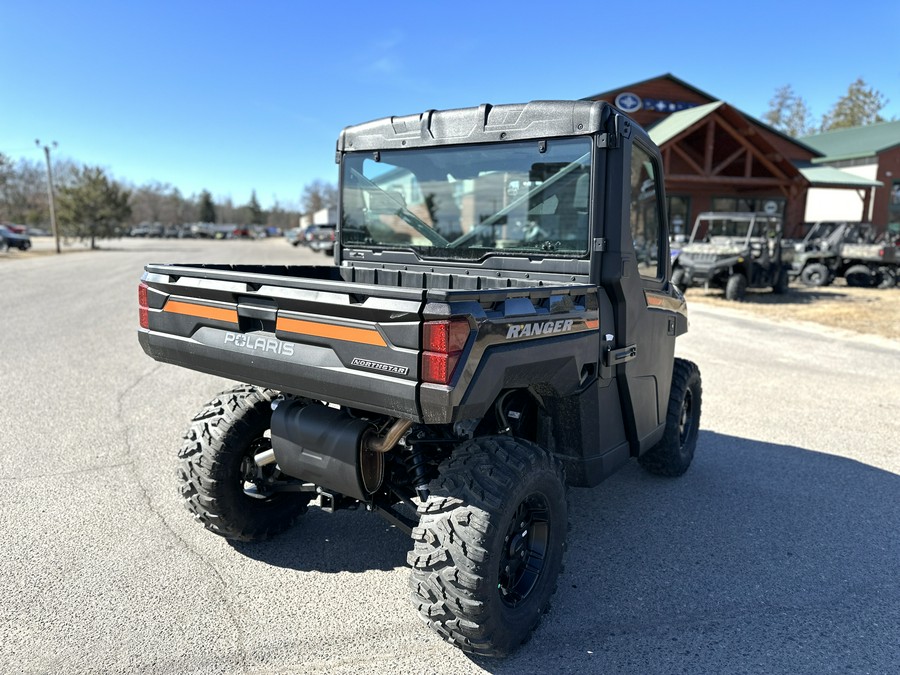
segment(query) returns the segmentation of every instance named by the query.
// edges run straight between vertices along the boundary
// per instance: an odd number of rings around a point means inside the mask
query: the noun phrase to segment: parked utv
[[[726,299],[737,301],[743,300],[748,288],[771,288],[774,293],[784,293],[787,287],[789,270],[782,247],[782,221],[780,216],[748,212],[744,213],[706,212],[697,217],[688,243],[683,246],[673,263],[672,282],[683,290],[696,285],[724,289]]]
[[[888,288],[896,285],[900,271],[896,245],[888,241],[877,241],[874,228],[871,223],[847,222],[818,222],[813,225],[803,240],[796,247],[791,273],[805,285],[814,287],[829,285],[838,277],[844,277],[848,286]]]
[[[207,529],[226,538],[245,541],[266,538],[287,529],[314,502],[328,511],[363,505],[412,535],[410,598],[424,621],[448,641],[476,655],[506,655],[528,637],[548,607],[563,564],[568,521],[567,486],[595,487],[633,457],[651,473],[678,477],[691,465],[701,418],[701,380],[697,365],[674,356],[676,338],[687,331],[686,305],[671,282],[661,154],[643,130],[605,102],[542,102],[439,111],[378,120],[345,129],[336,144],[340,176],[339,222],[333,266],[147,265],[139,286],[140,344],[152,358],[243,382],[212,399],[193,419],[181,450],[180,487],[188,508]]]

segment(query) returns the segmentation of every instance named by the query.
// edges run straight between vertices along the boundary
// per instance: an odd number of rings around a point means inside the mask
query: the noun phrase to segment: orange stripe
[[[379,346],[387,346],[386,342],[378,332],[372,329],[355,328],[282,317],[277,317],[276,329],[298,334]]]
[[[586,326],[591,329],[595,329],[599,328],[599,319],[596,319],[592,320],[586,320],[585,323]]]
[[[172,300],[168,300],[164,307],[164,311],[184,315],[238,324],[238,317],[236,309],[228,309]]]

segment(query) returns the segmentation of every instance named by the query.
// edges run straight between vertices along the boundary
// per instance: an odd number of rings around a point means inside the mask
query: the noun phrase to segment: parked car
[[[308,247],[314,251],[320,251],[327,255],[332,255],[334,251],[336,232],[336,224],[326,224],[324,225],[317,225],[308,230],[306,234]]]
[[[24,251],[28,250],[31,246],[31,240],[27,235],[16,233],[8,227],[0,225],[0,252],[4,252],[11,248],[15,248]]]
[[[284,234],[285,240],[290,244],[295,247],[303,243],[302,234],[303,234],[301,228],[297,227],[298,228],[294,228],[286,230]]]

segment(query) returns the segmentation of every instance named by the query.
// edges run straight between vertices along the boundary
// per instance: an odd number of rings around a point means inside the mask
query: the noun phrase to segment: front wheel
[[[730,276],[727,281],[725,289],[725,298],[732,301],[742,301],[745,296],[748,284],[747,279],[742,273],[737,273]]]
[[[439,468],[439,476],[429,485],[430,497],[418,507],[420,523],[413,531],[414,549],[409,553],[411,597],[424,621],[442,637],[467,652],[488,656],[504,656],[526,641],[548,607],[562,567],[568,523],[564,472],[559,462],[537,445],[506,436],[473,439],[459,446]]]
[[[693,362],[676,357],[674,365],[672,383],[667,411],[666,426],[663,438],[659,443],[638,458],[639,464],[650,473],[673,477],[682,475],[689,467],[693,458],[699,431],[701,409],[702,387],[699,369]]]
[[[828,285],[830,277],[830,271],[828,267],[821,263],[810,263],[804,267],[800,274],[800,280],[805,286],[812,287],[818,287]]]
[[[271,448],[271,439],[265,434],[270,427],[271,405],[275,392],[248,385],[239,385],[216,396],[192,420],[179,455],[181,463],[178,473],[186,506],[207,529],[228,539],[240,541],[253,541],[266,539],[285,530],[306,510],[311,495],[298,492],[267,493],[267,489],[281,478],[275,464],[258,468],[253,460],[255,455]]]

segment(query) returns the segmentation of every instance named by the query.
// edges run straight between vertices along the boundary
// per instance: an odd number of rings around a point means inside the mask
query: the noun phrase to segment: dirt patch
[[[783,322],[812,322],[835,328],[900,340],[900,287],[888,289],[876,289],[849,287],[839,278],[832,286],[809,288],[801,286],[791,286],[785,295],[777,295],[767,291],[748,291],[745,301],[738,303],[725,300],[722,291],[692,288],[685,294],[689,305],[693,302],[739,310]]]

